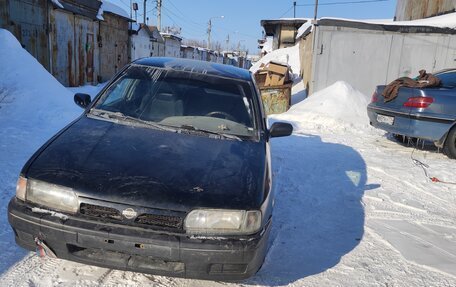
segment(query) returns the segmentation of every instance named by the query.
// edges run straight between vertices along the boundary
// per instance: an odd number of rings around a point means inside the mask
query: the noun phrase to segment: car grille
[[[182,218],[178,216],[159,215],[155,214],[141,214],[135,219],[135,223],[147,225],[157,226],[161,227],[174,228],[181,229],[182,227]]]
[[[89,204],[83,203],[81,203],[80,208],[80,213],[87,216],[100,218],[103,219],[107,219],[122,220],[122,217],[120,211],[114,208],[107,207]]]
[[[147,213],[143,213],[135,218],[133,224],[138,225],[165,228],[177,229],[181,230],[183,225],[183,216],[169,215]],[[80,208],[80,214],[91,217],[94,217],[103,220],[121,222],[131,224],[131,221],[125,219],[121,214],[120,210],[114,208],[84,203],[81,203]]]

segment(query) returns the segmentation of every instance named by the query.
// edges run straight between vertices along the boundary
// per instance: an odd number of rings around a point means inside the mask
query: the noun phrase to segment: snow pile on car
[[[74,118],[81,112],[73,102],[71,92],[60,84],[53,76],[49,74],[39,62],[24,49],[13,35],[8,30],[0,29],[0,62],[2,67],[0,70],[0,122],[5,123],[8,121],[23,121],[26,127],[28,122],[32,126],[36,126],[38,122],[44,125],[52,125],[56,124],[56,120],[61,123],[57,126],[62,127],[62,121],[67,122]],[[50,114],[48,110],[54,111]]]
[[[283,114],[271,116],[273,119],[290,121],[298,128],[303,125],[316,124],[327,127],[337,128],[352,127],[368,127],[369,121],[366,110],[368,102],[368,98],[345,81],[338,81],[332,85],[311,95],[303,101],[292,106],[289,111]]]

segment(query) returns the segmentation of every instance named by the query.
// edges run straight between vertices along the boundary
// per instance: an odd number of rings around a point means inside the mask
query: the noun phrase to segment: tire
[[[447,138],[446,138],[444,146],[443,151],[448,157],[452,159],[456,159],[456,127],[453,127],[448,134]]]

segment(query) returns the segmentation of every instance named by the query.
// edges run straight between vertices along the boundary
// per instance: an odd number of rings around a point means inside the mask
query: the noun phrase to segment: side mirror
[[[269,130],[269,137],[282,137],[291,135],[293,131],[293,127],[291,124],[287,123],[279,122],[274,122]]]
[[[91,99],[90,95],[82,93],[76,93],[74,96],[74,102],[80,107],[84,109],[91,103]]]

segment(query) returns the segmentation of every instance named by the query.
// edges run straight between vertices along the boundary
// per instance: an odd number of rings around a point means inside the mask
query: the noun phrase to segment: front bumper
[[[8,220],[14,231],[16,242],[19,246],[32,251],[36,250],[35,237],[43,241],[59,258],[97,266],[159,275],[216,280],[242,280],[255,274],[261,266],[267,251],[267,243],[271,226],[270,221],[261,232],[251,236],[223,238],[205,238],[199,237],[193,238],[183,234],[169,234],[148,229],[94,221],[70,216],[65,220],[52,215],[32,212],[30,207],[15,198],[10,201],[8,208]]]

